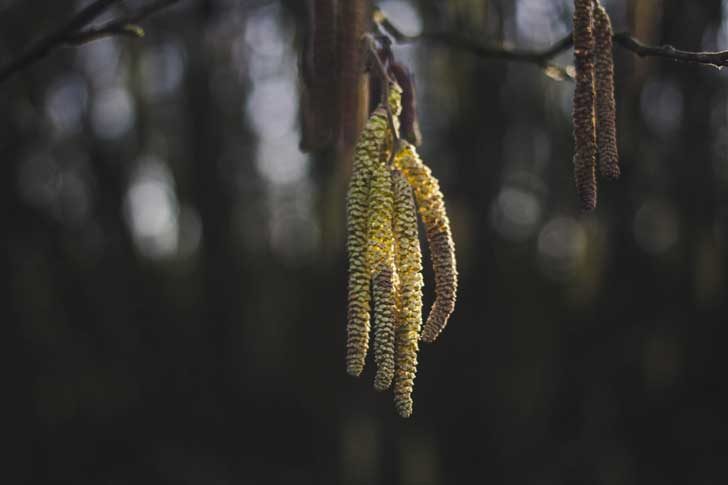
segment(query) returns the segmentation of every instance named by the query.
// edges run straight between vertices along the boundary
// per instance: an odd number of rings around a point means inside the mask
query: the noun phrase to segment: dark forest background
[[[725,388],[728,254],[728,74],[710,67],[644,58],[616,48],[618,123],[623,176],[617,183],[601,183],[599,208],[592,214],[580,214],[572,177],[571,83],[551,79],[534,65],[505,63],[423,43],[394,48],[415,73],[424,143],[420,151],[442,183],[458,249],[461,291],[451,323],[435,345],[422,345],[412,419],[397,418],[390,395],[373,391],[371,364],[359,380],[344,373],[346,275],[344,199],[349,167],[331,157],[300,152],[298,58],[306,24],[304,1],[188,0],[144,22],[145,39],[110,38],[58,52],[0,85],[1,317],[9,348],[3,397],[10,432],[3,441],[12,449],[5,483],[135,484],[140,483],[278,483],[709,484],[725,482],[728,453]],[[451,30],[489,44],[505,42],[524,47],[546,46],[570,32],[570,0],[388,1],[378,4],[406,32]],[[728,49],[728,1],[614,0],[605,2],[617,31],[627,31],[646,42],[696,50]],[[0,0],[0,65],[81,7],[82,1]],[[427,272],[426,305],[431,301],[432,275]],[[570,52],[556,60],[569,65]]]

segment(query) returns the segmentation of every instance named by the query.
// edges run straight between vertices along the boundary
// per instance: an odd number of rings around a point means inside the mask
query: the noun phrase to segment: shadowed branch
[[[160,0],[154,1],[125,16],[119,18],[97,27],[88,26],[114,4],[121,0],[97,0],[80,11],[65,24],[50,34],[44,37],[32,45],[23,53],[0,68],[0,83],[4,82],[20,71],[48,56],[52,52],[62,47],[81,45],[105,37],[117,35],[135,37],[142,37],[145,33],[137,24],[154,14],[179,2],[181,0]]]

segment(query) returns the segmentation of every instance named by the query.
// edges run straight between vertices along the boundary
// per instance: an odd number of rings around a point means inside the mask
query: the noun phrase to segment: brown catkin
[[[435,228],[437,229],[427,231],[427,237],[429,244],[435,277],[435,290],[436,298],[429,315],[422,333],[422,339],[427,342],[433,342],[444,329],[455,307],[457,287],[457,272],[455,262],[455,256],[454,243],[449,229]]]
[[[379,106],[370,117],[361,133],[355,149],[351,178],[347,198],[347,246],[349,265],[346,353],[346,367],[349,375],[359,376],[363,370],[368,347],[370,328],[370,282],[372,271],[367,261],[369,202],[370,185],[374,167],[389,157],[392,135],[384,106]],[[390,108],[396,115],[401,109],[400,98],[402,89],[392,84],[389,100]]]
[[[369,197],[367,263],[372,273],[372,289],[374,304],[374,359],[377,367],[374,386],[377,390],[387,389],[391,384],[394,372],[395,321],[396,317],[394,240],[393,225],[393,193],[391,171],[385,161],[377,163],[373,174]]]
[[[597,192],[595,168],[596,162],[596,136],[595,123],[594,48],[594,39],[592,22],[593,0],[574,0],[574,52],[576,75],[576,82],[573,105],[573,116],[575,147],[574,163],[576,188],[584,210],[592,210],[596,207],[597,199]]]
[[[594,16],[595,55],[596,65],[596,119],[599,171],[602,176],[609,179],[617,179],[620,174],[618,155],[616,127],[616,113],[614,89],[613,34],[610,18],[601,3],[597,0],[595,5]]]
[[[440,190],[438,181],[420,159],[414,147],[406,141],[402,141],[401,148],[394,161],[395,165],[403,174],[413,189],[419,212],[425,227],[435,279],[435,299],[423,329],[421,339],[427,342],[433,342],[444,329],[454,308],[457,290],[457,274],[454,244],[444,203],[444,198]]]
[[[422,289],[423,285],[421,252],[418,235],[417,212],[412,189],[400,171],[393,170],[394,208],[395,259],[399,281],[398,304],[398,314],[396,330],[395,356],[394,399],[396,410],[403,417],[411,417],[413,406],[412,394],[417,365],[418,342],[422,323]]]

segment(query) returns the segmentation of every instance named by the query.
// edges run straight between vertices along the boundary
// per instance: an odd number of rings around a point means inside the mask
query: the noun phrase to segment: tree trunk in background
[[[367,32],[371,22],[371,2],[367,0],[352,0],[341,2],[339,13],[339,57],[340,61],[339,72],[339,111],[340,115],[338,147],[339,160],[348,160],[353,151],[353,147],[367,117],[368,101],[367,85],[364,74],[364,64],[365,58],[362,46],[362,35]]]
[[[301,97],[302,133],[301,148],[305,151],[321,151],[332,145],[335,137],[337,126],[337,74],[338,70],[337,35],[337,0],[308,0],[307,5],[307,21],[306,38],[303,45],[303,52],[300,64],[303,83]]]
[[[365,72],[365,56],[362,39],[363,35],[368,32],[371,24],[372,5],[370,0],[350,0],[339,2],[335,0],[309,0],[306,13],[305,36],[302,58],[300,62],[303,85],[301,100],[302,135],[301,149],[324,154],[329,148],[335,148],[337,161],[348,161],[359,133],[368,116],[368,93]]]

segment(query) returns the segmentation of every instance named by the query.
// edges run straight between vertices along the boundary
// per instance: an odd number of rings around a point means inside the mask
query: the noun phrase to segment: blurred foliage
[[[725,362],[728,213],[728,83],[723,71],[616,52],[618,124],[623,176],[617,183],[601,184],[600,205],[595,214],[580,215],[572,180],[571,83],[553,80],[533,66],[500,63],[422,44],[395,48],[417,77],[423,144],[420,151],[443,184],[459,256],[461,291],[455,314],[436,347],[423,346],[412,419],[398,419],[388,397],[370,389],[371,364],[360,381],[344,372],[345,286],[344,201],[347,167],[299,152],[297,59],[304,23],[303,1],[188,0],[145,23],[144,40],[104,39],[78,49],[63,49],[0,87],[0,145],[5,171],[1,181],[3,322],[10,330],[14,361],[8,396],[18,433],[9,474],[27,483],[460,483],[468,479],[506,484],[543,483],[716,483],[724,474],[727,402],[720,391]],[[379,4],[403,30],[458,30],[488,42],[535,46],[551,43],[570,31],[570,0],[413,1],[389,0]],[[720,0],[685,2],[605,0],[617,31],[628,30],[643,40],[695,50],[728,48],[728,4]],[[84,2],[0,0],[0,59],[8,59]]]

